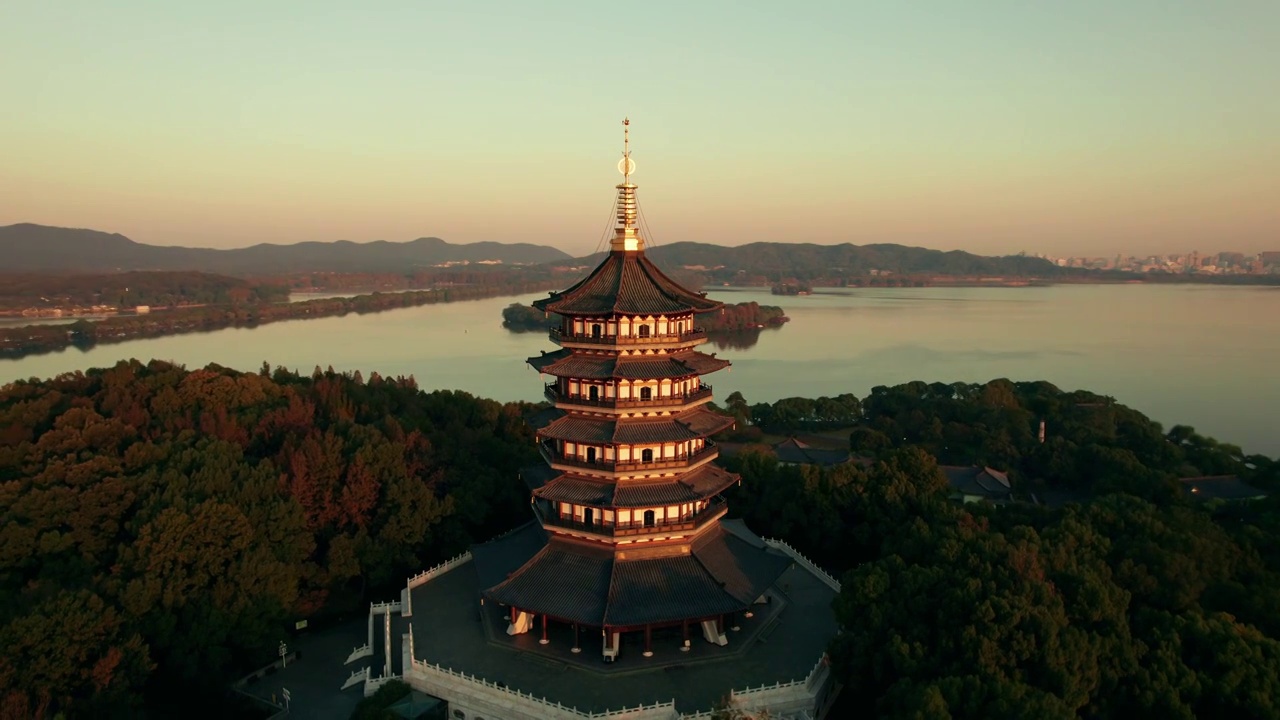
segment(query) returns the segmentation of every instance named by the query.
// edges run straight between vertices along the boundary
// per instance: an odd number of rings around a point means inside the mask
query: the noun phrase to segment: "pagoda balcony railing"
[[[706,439],[706,445],[697,452],[657,458],[649,461],[637,459],[621,461],[597,458],[594,462],[578,456],[567,456],[557,451],[551,441],[539,443],[540,453],[549,464],[562,465],[592,470],[619,472],[626,472],[671,469],[684,467],[714,456],[718,453],[718,448],[714,442]]]
[[[682,333],[643,336],[637,335],[604,335],[576,334],[568,332],[561,328],[551,328],[550,333],[550,340],[557,342],[564,342],[601,345],[644,345],[670,343],[679,343],[705,339],[707,336],[705,328],[698,328]]]
[[[586,406],[618,409],[647,408],[686,404],[711,397],[713,393],[712,385],[704,384],[693,392],[667,396],[656,396],[649,399],[629,398],[599,398],[593,399],[589,396],[562,394],[555,383],[545,385],[544,396],[553,403],[563,403]]]
[[[718,497],[701,510],[690,515],[676,519],[667,519],[646,523],[643,519],[624,522],[608,522],[598,517],[594,523],[586,523],[535,507],[535,511],[540,521],[546,525],[607,536],[622,537],[674,531],[693,530],[720,515],[727,507],[726,500]],[[633,509],[633,513],[642,513],[644,509]]]

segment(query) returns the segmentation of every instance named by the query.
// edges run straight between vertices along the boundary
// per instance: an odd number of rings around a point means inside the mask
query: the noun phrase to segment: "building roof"
[[[626,481],[620,482],[600,481],[579,477],[569,473],[551,472],[554,476],[535,488],[534,495],[555,502],[564,502],[602,507],[624,508],[629,507],[651,507],[697,501],[713,497],[738,481],[738,476],[709,463],[679,477],[660,481]]]
[[[706,298],[704,293],[695,293],[683,287],[668,277],[649,260],[643,252],[628,252],[612,251],[587,277],[569,288],[532,303],[537,309],[569,316],[626,314],[631,315],[669,314],[689,312],[704,313],[719,309],[723,303]]]
[[[940,466],[953,490],[967,496],[976,496],[994,500],[1008,500],[1012,495],[1011,485],[1006,473],[988,467],[968,466]]]
[[[1202,500],[1241,500],[1261,498],[1268,496],[1266,492],[1248,484],[1235,475],[1222,475],[1185,478],[1179,480],[1186,492],[1194,498]]]
[[[588,379],[619,379],[642,380],[669,378],[678,378],[711,373],[730,365],[729,361],[692,350],[670,354],[627,356],[575,353],[567,348],[530,358],[526,361],[541,373],[562,377],[570,377]]]
[[[627,627],[674,622],[737,611],[751,605],[791,564],[790,558],[769,548],[744,527],[730,529],[719,523],[692,544],[690,554],[672,557],[618,560],[611,551],[555,538],[546,540],[541,528],[525,527],[505,538],[473,548],[473,558],[483,583],[494,578],[523,558],[534,541],[546,543],[517,569],[482,593],[489,599],[527,611],[594,627]]]
[[[679,442],[713,435],[733,425],[734,419],[702,408],[696,408],[677,415],[651,420],[590,418],[568,413],[538,429],[538,437],[572,442],[606,444],[638,444]]]
[[[793,437],[774,445],[772,449],[780,462],[792,464],[824,466],[828,467],[850,462],[851,454],[849,450],[837,450],[816,448]]]

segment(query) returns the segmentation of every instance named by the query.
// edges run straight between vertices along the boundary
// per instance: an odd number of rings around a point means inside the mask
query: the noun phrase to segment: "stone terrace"
[[[772,603],[755,606],[753,618],[738,618],[739,631],[727,631],[729,644],[723,648],[706,642],[696,626],[691,632],[691,650],[682,653],[680,628],[653,632],[653,658],[642,657],[642,639],[638,633],[624,634],[621,654],[615,663],[605,664],[601,656],[602,639],[598,629],[581,632],[582,653],[572,654],[572,629],[553,622],[549,627],[549,645],[539,645],[540,622],[527,635],[506,636],[507,609],[490,603],[481,606],[479,581],[472,562],[467,562],[411,590],[411,617],[392,614],[392,674],[404,675],[402,637],[412,629],[415,658],[589,713],[674,701],[681,714],[706,711],[733,690],[806,679],[837,629],[830,606],[836,591],[811,571],[794,564],[769,591]],[[352,663],[351,670],[368,665],[375,679],[384,673],[384,619],[379,615],[374,624],[373,657]]]

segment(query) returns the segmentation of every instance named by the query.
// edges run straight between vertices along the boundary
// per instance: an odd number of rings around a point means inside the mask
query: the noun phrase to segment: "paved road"
[[[349,666],[342,664],[353,648],[365,644],[367,633],[367,618],[362,618],[312,634],[300,636],[290,641],[288,649],[300,651],[300,659],[244,688],[245,692],[270,700],[274,697],[277,702],[282,703],[282,688],[288,688],[291,697],[289,718],[302,720],[348,720],[357,703],[363,698],[361,684],[343,691],[340,687],[352,672],[372,662],[368,658],[356,661]]]

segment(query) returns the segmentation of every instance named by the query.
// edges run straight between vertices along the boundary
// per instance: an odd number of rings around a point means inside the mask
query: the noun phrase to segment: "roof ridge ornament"
[[[623,176],[624,182],[616,186],[617,190],[615,236],[610,243],[610,251],[615,252],[643,252],[645,245],[638,226],[638,208],[635,191],[637,187],[630,179],[635,170],[636,166],[630,155],[629,140],[629,118],[624,118],[624,145],[622,157],[618,163],[618,170]]]

